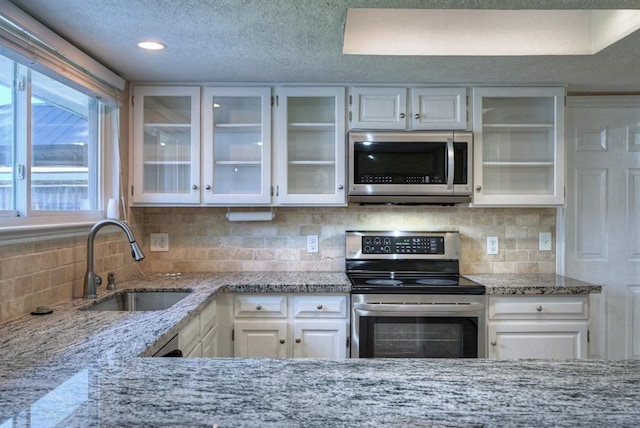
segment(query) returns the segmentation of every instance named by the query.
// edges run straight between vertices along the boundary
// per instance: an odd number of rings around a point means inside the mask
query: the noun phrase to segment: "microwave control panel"
[[[356,182],[359,184],[446,184],[445,178],[437,175],[376,175],[369,174],[365,175],[361,175]]]

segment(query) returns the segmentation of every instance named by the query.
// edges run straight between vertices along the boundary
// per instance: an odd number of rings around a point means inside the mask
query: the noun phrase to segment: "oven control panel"
[[[361,246],[362,250],[362,254],[427,254],[440,255],[445,254],[445,239],[441,236],[383,236],[385,235],[377,236],[363,236]]]

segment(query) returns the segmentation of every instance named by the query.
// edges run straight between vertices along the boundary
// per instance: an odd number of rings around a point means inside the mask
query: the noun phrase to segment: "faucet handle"
[[[115,273],[109,271],[108,276],[107,290],[115,290],[116,286],[116,277]]]
[[[94,275],[95,279],[95,283],[96,287],[100,286],[102,283],[102,279],[99,275],[95,274]]]

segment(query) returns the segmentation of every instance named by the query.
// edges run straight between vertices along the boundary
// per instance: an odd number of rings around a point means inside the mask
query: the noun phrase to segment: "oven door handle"
[[[382,312],[387,314],[391,313],[404,314],[410,314],[423,313],[427,314],[445,312],[451,313],[472,312],[482,311],[484,308],[484,304],[480,303],[450,304],[378,304],[354,303],[354,310],[374,313],[378,313]]]
[[[447,138],[448,163],[447,186],[447,190],[452,190],[454,183],[454,178],[455,158],[454,160],[455,153],[453,141],[453,138]]]

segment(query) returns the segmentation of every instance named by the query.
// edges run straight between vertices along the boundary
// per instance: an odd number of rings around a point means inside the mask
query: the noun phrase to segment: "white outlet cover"
[[[307,252],[310,253],[318,253],[319,248],[318,239],[318,235],[307,235]]]
[[[169,251],[169,237],[168,233],[150,233],[150,251]]]
[[[540,232],[539,235],[539,251],[551,251],[552,249],[552,236],[551,232]]]
[[[495,255],[499,254],[499,241],[498,237],[487,237],[487,254],[490,255]]]

